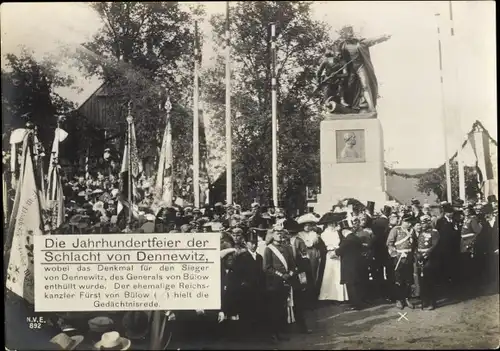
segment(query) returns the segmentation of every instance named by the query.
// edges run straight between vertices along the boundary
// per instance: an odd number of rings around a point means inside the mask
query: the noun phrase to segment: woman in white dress
[[[333,222],[329,222],[321,235],[321,237],[327,248],[327,252],[324,273],[319,296],[319,300],[329,300],[342,302],[348,300],[347,290],[344,284],[340,284],[341,272],[341,265],[340,258],[335,254],[335,250],[339,247],[340,242],[343,238],[338,227]]]

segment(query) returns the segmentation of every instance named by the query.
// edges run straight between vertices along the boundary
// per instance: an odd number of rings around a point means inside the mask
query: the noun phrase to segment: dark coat
[[[224,267],[221,270],[221,309],[225,315],[230,316],[236,316],[240,312],[241,298],[241,277],[239,273],[233,269],[230,269],[227,273]]]
[[[286,270],[283,264],[271,250],[268,245],[265,249],[263,259],[264,272],[266,279],[266,289],[269,291],[283,291],[286,287],[285,280],[278,275],[288,274],[291,272],[297,273],[297,269],[291,246],[284,246],[277,247],[285,258],[288,266],[288,270]],[[291,278],[287,285],[293,285]]]
[[[241,284],[243,290],[248,291],[255,291],[263,289],[265,282],[263,267],[263,258],[260,254],[256,253],[256,259],[253,258],[250,252],[246,251],[237,256],[235,260],[234,266],[234,270],[238,273]]]
[[[351,284],[365,282],[368,274],[365,260],[363,256],[364,247],[361,240],[354,232],[345,237],[341,242],[338,249],[334,252],[341,258],[341,284]]]
[[[444,217],[437,219],[435,230],[438,230],[440,239],[438,245],[436,249],[440,254],[458,254],[460,251],[460,247],[461,237],[458,225],[455,221],[450,222]]]
[[[374,236],[373,248],[374,254],[376,259],[380,259],[384,258],[388,256],[388,252],[386,244],[388,236],[389,230],[389,219],[386,217],[377,217],[372,223],[372,229]]]

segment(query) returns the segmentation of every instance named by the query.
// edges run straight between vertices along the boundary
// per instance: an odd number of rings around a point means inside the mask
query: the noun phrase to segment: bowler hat
[[[497,202],[497,199],[495,195],[489,195],[487,198],[488,203],[493,203]]]
[[[414,198],[411,199],[411,204],[414,205],[418,205],[416,206],[420,205],[420,201],[418,199]]]
[[[444,205],[443,206],[443,212],[446,213],[453,213],[455,211],[452,205],[448,203]]]
[[[132,339],[140,339],[144,337],[148,333],[149,329],[149,317],[146,311],[129,311],[124,314],[122,321],[122,324],[124,328],[126,336]]]

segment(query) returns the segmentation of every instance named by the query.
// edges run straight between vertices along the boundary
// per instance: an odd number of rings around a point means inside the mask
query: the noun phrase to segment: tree
[[[183,171],[192,160],[192,126],[191,101],[192,91],[186,88],[192,86],[192,78],[194,43],[194,16],[200,16],[204,13],[199,7],[189,10],[183,10],[178,2],[95,2],[89,4],[100,16],[104,25],[103,29],[88,42],[83,44],[77,54],[79,66],[90,76],[98,77],[109,83],[112,96],[123,107],[116,111],[111,111],[115,120],[125,122],[127,102],[132,101],[134,122],[135,123],[140,157],[158,153],[167,117],[158,106],[165,101],[165,91],[168,91],[173,107],[171,111],[175,158],[174,169]]]
[[[19,55],[9,54],[5,55],[7,69],[1,71],[2,93],[2,116],[4,132],[9,134],[13,129],[24,128],[28,121],[33,122],[38,129],[38,135],[46,151],[50,150],[57,121],[57,115],[67,113],[74,108],[72,103],[55,92],[56,88],[72,86],[74,80],[71,76],[62,74],[58,69],[56,61],[49,57],[39,60],[35,59],[33,52],[24,48]]]
[[[277,51],[277,84],[279,131],[279,195],[282,205],[292,208],[302,208],[305,201],[305,186],[319,183],[319,123],[321,119],[311,84],[323,50],[330,42],[327,25],[311,20],[311,2],[238,2],[231,6],[230,25],[232,64],[232,105],[234,190],[235,200],[243,205],[248,205],[253,198],[258,198],[262,201],[269,201],[271,193],[271,78],[270,23],[276,23]],[[219,137],[215,143],[224,146],[223,137],[225,133],[224,115],[225,107],[224,64],[223,53],[217,49],[217,59],[215,67],[206,71],[202,82],[206,103],[213,113],[212,126]],[[211,18],[216,48],[224,48],[225,15],[216,15]]]
[[[434,193],[440,201],[446,201],[447,197],[446,175],[445,164],[435,170],[427,173],[420,178],[417,184],[417,190],[427,194]],[[477,173],[475,167],[464,167],[465,179],[465,185],[466,199],[475,200],[480,192]],[[459,199],[459,193],[458,168],[458,162],[452,160],[450,170],[452,189],[452,199]]]

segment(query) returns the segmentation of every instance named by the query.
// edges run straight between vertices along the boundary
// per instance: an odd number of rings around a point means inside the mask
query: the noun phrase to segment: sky
[[[495,1],[453,1],[453,24],[455,31],[454,41],[450,35],[449,2],[343,1],[328,2],[316,1],[313,5],[313,18],[327,23],[332,27],[332,37],[335,30],[347,24],[353,25],[355,30],[366,37],[391,34],[391,39],[372,48],[371,54],[379,84],[378,117],[382,123],[384,134],[385,160],[396,168],[432,168],[441,165],[445,159],[444,127],[447,131],[449,156],[454,153],[475,120],[480,120],[493,137],[497,140]],[[47,54],[57,55],[62,44],[76,47],[102,28],[101,20],[83,3],[3,3],[0,8],[1,23],[2,53],[19,53],[19,44],[31,48],[40,58]],[[60,90],[60,94],[80,105],[101,83],[96,80],[86,80],[73,67],[61,66],[64,71],[77,76],[78,87],[82,89],[81,93],[68,89]],[[214,53],[209,22],[205,20],[201,27],[205,35],[202,67],[211,66]],[[207,16],[225,12],[225,2],[205,2]],[[440,79],[437,26],[440,23],[444,74],[444,83],[441,87]]]

